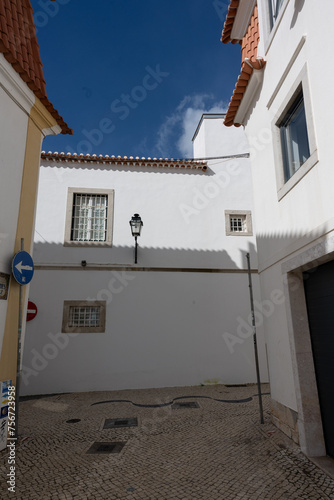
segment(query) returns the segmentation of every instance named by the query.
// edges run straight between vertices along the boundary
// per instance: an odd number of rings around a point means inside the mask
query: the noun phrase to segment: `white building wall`
[[[128,272],[106,271],[102,273],[83,271],[37,271],[34,280],[35,285],[30,297],[38,306],[38,316],[28,324],[22,374],[22,394],[48,393],[191,385],[211,383],[241,384],[256,381],[254,363],[253,343],[251,338],[234,345],[234,353],[230,352],[222,336],[224,332],[235,333],[239,325],[237,318],[244,315],[247,321],[249,302],[246,275],[190,273]],[[63,300],[97,298],[107,299],[106,333],[68,335],[61,333]],[[260,336],[260,351],[262,366],[262,375],[266,381],[263,343]],[[108,287],[110,280],[119,291],[115,295]]]
[[[311,248],[321,241],[329,241],[333,234],[334,224],[333,215],[334,211],[332,153],[332,142],[331,135],[334,100],[333,93],[326,90],[334,71],[328,62],[331,58],[330,35],[334,4],[329,0],[322,1],[321,10],[315,8],[314,2],[295,2],[287,0],[283,3],[279,18],[271,34],[268,30],[267,0],[260,0],[259,6],[260,43],[257,54],[267,60],[263,80],[253,101],[249,103],[249,111],[244,121],[246,133],[251,146],[251,151],[257,243],[262,300],[268,299],[273,290],[278,289],[288,292],[286,270],[293,271],[293,265],[289,262],[295,260],[296,268],[308,263],[310,267],[317,265],[316,254]],[[305,397],[309,402],[317,399],[316,390],[311,393],[311,377],[309,383],[309,392],[301,396],[300,381],[301,373],[295,359],[303,354],[295,351],[295,339],[289,318],[293,312],[286,292],[281,304],[276,306],[272,315],[265,319],[265,327],[272,396],[274,400],[298,412],[300,421],[308,420],[308,444],[302,443],[303,450],[311,454],[319,454],[319,446],[310,442],[319,439],[318,417],[314,411],[308,411],[297,402]],[[295,174],[294,179],[301,178],[284,196],[279,190],[278,176],[282,169],[282,162],[279,157],[280,141],[275,132],[275,124],[286,106],[294,88],[302,81],[307,116],[310,147],[315,158],[309,171],[302,177],[303,167]],[[322,250],[318,254],[322,259],[327,252]],[[315,370],[310,363],[308,370],[310,374]],[[306,326],[304,335],[310,335]]]
[[[298,79],[303,68],[307,67],[307,80],[311,96],[312,119],[315,132],[319,161],[286,196],[278,201],[276,176],[275,151],[279,144],[265,143],[258,140],[260,147],[253,149],[254,166],[253,175],[255,214],[258,243],[259,267],[264,288],[262,292],[265,298],[277,285],[277,279],[281,272],[279,263],[291,253],[291,246],[301,237],[313,230],[317,233],[316,228],[332,217],[334,205],[331,186],[334,180],[334,173],[331,167],[331,142],[327,131],[332,127],[332,113],[325,113],[325,109],[333,109],[333,97],[323,90],[323,74],[328,79],[332,68],[323,69],[330,54],[329,48],[318,39],[319,31],[326,31],[325,8],[320,12],[315,9],[311,2],[305,2],[301,10],[296,9],[294,3],[290,1],[287,5],[279,26],[266,55],[267,63],[264,73],[264,79],[260,94],[245,129],[249,138],[260,137],[263,130],[271,131],[278,111],[292,87]],[[271,327],[267,328],[269,351],[275,353],[276,362],[271,364],[271,381],[284,378],[284,383],[272,385],[272,396],[292,408],[297,409],[293,390],[294,380],[285,314],[282,307],[279,329],[270,319]],[[265,32],[265,2],[261,2],[262,7],[260,20],[262,47],[258,48],[260,56],[269,44],[269,39]],[[307,38],[282,82],[281,79],[304,34]],[[277,351],[277,337],[286,348]],[[325,2],[329,11],[334,9],[332,4]],[[272,102],[268,110],[268,102],[273,98]],[[289,28],[294,18],[293,29]],[[286,50],[282,51],[282,46],[286,46]]]
[[[106,166],[96,167],[81,164],[61,166],[58,162],[47,164],[43,161],[41,166],[36,227],[35,259],[41,263],[80,263],[82,259],[90,262],[111,263],[129,265],[133,264],[133,239],[128,221],[135,212],[139,212],[144,224],[139,241],[140,263],[144,266],[169,266],[181,265],[207,267],[234,267],[244,265],[240,251],[247,251],[248,247],[255,244],[255,237],[225,237],[224,209],[242,209],[252,208],[251,201],[249,160],[245,159],[236,160],[211,162],[207,174],[201,171],[190,173],[165,169],[156,170],[134,167],[116,168]],[[67,196],[68,188],[92,187],[97,188],[115,189],[113,247],[104,249],[63,247]],[[227,251],[229,257],[228,263],[222,261],[221,250]],[[47,252],[41,250],[45,241],[49,243]],[[194,252],[181,259],[187,250]]]
[[[250,251],[253,270],[257,266],[254,236],[226,236],[224,209],[252,210],[249,159],[230,160],[211,160],[207,172],[137,167],[121,167],[42,161],[38,201],[34,255],[36,270],[29,297],[38,307],[38,316],[27,325],[23,363],[22,393],[26,394],[203,384],[213,382],[237,384],[256,381],[245,254]],[[63,246],[67,191],[69,187],[105,188],[115,189],[113,248],[76,248]],[[88,299],[107,300],[106,333],[72,335],[61,333],[64,300],[83,300]],[[144,223],[138,249],[138,265],[134,266],[133,253],[134,243],[129,224],[130,217],[138,211]],[[267,380],[267,368],[262,325],[258,326],[261,371],[263,380]],[[253,274],[254,292],[260,308],[261,302],[257,275]],[[217,137],[224,153],[224,137]],[[88,261],[84,269],[80,264],[82,260]],[[96,265],[102,265],[103,270],[96,270]]]
[[[238,154],[249,153],[249,145],[244,131],[242,127],[238,128],[226,128],[223,122],[225,115],[223,114],[210,114],[204,113],[199,123],[193,138],[193,150],[194,158],[200,158],[226,156],[231,155],[233,156]]]

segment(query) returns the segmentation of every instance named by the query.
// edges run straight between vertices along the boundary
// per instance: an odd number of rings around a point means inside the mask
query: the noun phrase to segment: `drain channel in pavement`
[[[119,418],[113,419],[105,419],[105,423],[104,424],[103,429],[120,428],[133,427],[138,426],[138,421],[136,417],[135,418],[131,418],[123,419]]]
[[[249,397],[241,399],[235,400],[231,400],[219,399],[208,396],[194,395],[192,396],[180,396],[175,398],[170,402],[155,404],[144,404],[136,403],[130,400],[120,399],[122,400],[111,400],[99,401],[91,404],[91,406],[112,403],[129,403],[136,407],[145,408],[160,408],[170,406],[176,401],[180,399],[190,398],[205,399],[209,399],[218,402],[222,403],[235,404],[240,404],[247,403],[253,400],[253,397]],[[270,394],[269,392],[264,394]]]
[[[196,402],[177,402],[179,403],[175,403],[172,405],[172,409],[187,409],[200,408],[199,404]]]
[[[112,454],[120,453],[126,443],[124,442],[94,442],[92,446],[87,450],[86,454],[109,454],[114,453]]]

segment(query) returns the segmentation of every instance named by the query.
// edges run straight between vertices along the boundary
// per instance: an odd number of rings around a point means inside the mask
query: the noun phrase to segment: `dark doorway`
[[[319,398],[327,454],[334,458],[334,260],[304,273],[303,274],[307,308],[315,370],[316,375]]]

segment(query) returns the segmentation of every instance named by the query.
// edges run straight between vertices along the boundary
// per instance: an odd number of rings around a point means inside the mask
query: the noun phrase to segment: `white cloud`
[[[193,156],[192,147],[192,138],[201,117],[203,113],[222,113],[226,112],[227,105],[223,101],[217,102],[213,102],[213,96],[206,94],[199,94],[191,96],[185,96],[172,114],[166,118],[164,122],[160,127],[158,131],[158,139],[155,146],[159,153],[163,157],[170,157],[170,151],[175,150],[175,144],[181,158],[190,158]]]

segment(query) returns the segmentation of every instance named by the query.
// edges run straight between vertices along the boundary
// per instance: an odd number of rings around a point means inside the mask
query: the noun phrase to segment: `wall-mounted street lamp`
[[[129,222],[130,224],[132,234],[135,238],[135,263],[137,263],[137,237],[140,236],[143,223],[139,214],[134,214]]]

